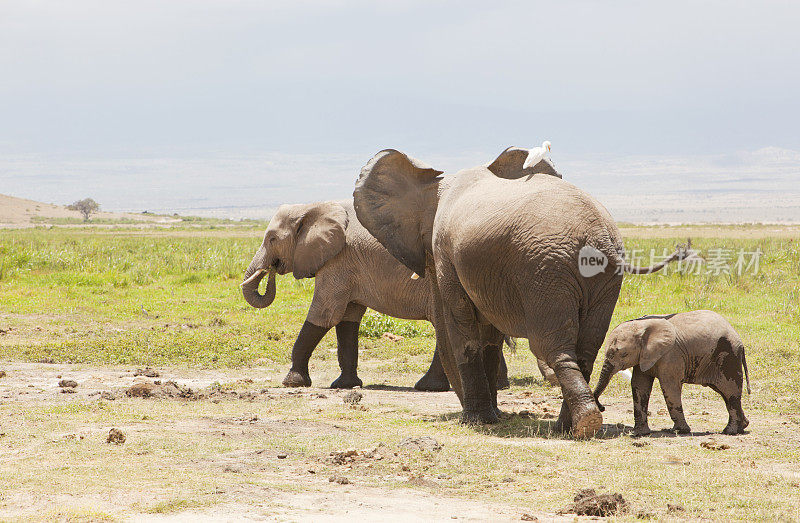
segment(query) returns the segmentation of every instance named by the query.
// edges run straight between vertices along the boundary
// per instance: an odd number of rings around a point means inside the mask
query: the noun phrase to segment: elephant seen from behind
[[[494,377],[502,334],[528,338],[532,352],[547,362],[559,379],[564,400],[556,429],[572,431],[577,437],[589,437],[601,428],[602,417],[588,383],[592,367],[607,330],[619,293],[624,272],[633,270],[624,260],[622,239],[614,221],[602,205],[573,185],[547,173],[553,166],[545,160],[531,168],[522,169],[528,150],[509,148],[490,164],[443,177],[441,172],[399,151],[390,149],[377,153],[362,170],[354,190],[354,205],[359,221],[385,248],[409,269],[433,283],[436,322],[446,328],[436,330],[443,366],[463,406],[463,422],[497,422],[498,414]],[[587,249],[607,262],[598,272],[583,273],[578,260]]]

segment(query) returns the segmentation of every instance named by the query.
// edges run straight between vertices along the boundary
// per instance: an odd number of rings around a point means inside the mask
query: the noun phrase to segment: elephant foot
[[[679,425],[675,424],[671,430],[671,431],[676,433],[679,434],[690,434],[691,430],[689,426],[687,425]]]
[[[362,387],[363,385],[362,380],[356,376],[346,376],[342,375],[331,383],[330,388],[337,389],[350,389],[356,387]]]
[[[594,436],[602,427],[602,414],[593,402],[589,407],[584,408],[573,416],[571,433],[575,439],[588,439]]]
[[[726,427],[723,429],[722,433],[728,435],[744,434],[744,430],[749,424],[749,420],[743,416],[741,423],[737,423],[736,421],[730,420]]]
[[[637,437],[645,436],[651,434],[651,430],[648,425],[643,425],[645,426],[635,426],[633,430],[633,435]]]
[[[554,426],[553,430],[557,433],[566,434],[570,432],[572,427],[572,418],[568,409],[564,401],[559,416]]]
[[[499,411],[493,407],[489,407],[489,408],[476,411],[470,411],[464,410],[460,422],[466,425],[491,424],[500,422]]]
[[[304,375],[296,371],[290,370],[287,374],[282,383],[286,387],[310,387],[312,382],[310,376],[307,374]]]
[[[433,376],[429,373],[426,373],[414,386],[415,390],[423,391],[444,392],[450,390],[450,384],[446,377],[446,376],[437,377]]]

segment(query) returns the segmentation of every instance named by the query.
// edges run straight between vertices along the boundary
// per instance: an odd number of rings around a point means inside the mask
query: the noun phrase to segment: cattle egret
[[[530,150],[528,155],[523,165],[523,170],[534,166],[544,159],[547,154],[551,149],[551,143],[548,141],[544,141],[541,147],[537,147]]]

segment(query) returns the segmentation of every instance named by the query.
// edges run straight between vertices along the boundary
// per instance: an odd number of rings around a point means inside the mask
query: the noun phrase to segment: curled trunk
[[[269,306],[274,300],[276,293],[276,271],[275,267],[271,267],[269,271],[262,269],[249,269],[245,275],[245,280],[241,285],[243,295],[248,304],[257,308],[263,308]],[[263,295],[258,292],[259,285],[264,276],[268,271],[269,273],[268,281],[265,293]]]
[[[599,396],[603,393],[605,389],[609,384],[610,380],[614,373],[613,365],[609,362],[605,362],[602,368],[598,383],[595,388],[594,393],[595,401],[597,402],[598,408],[602,411],[604,411],[604,407],[600,404],[599,400]]]

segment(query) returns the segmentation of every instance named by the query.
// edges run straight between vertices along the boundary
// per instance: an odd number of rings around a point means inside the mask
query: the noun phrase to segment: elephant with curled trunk
[[[531,350],[555,371],[561,386],[564,400],[556,428],[587,438],[601,428],[602,417],[588,384],[594,360],[606,334],[625,272],[635,271],[624,261],[622,240],[616,224],[605,208],[588,194],[557,177],[541,173],[551,165],[545,160],[529,169],[522,169],[528,150],[509,147],[490,165],[463,170],[451,177],[397,150],[385,149],[373,157],[362,170],[354,190],[354,205],[359,221],[394,256],[415,273],[432,282],[436,322],[446,328],[437,330],[437,341],[445,371],[463,406],[462,422],[497,422],[499,413],[494,377],[502,334],[528,338]]]
[[[292,273],[296,279],[315,277],[315,290],[307,316],[292,349],[292,366],[282,384],[292,387],[312,385],[308,365],[312,352],[329,329],[335,326],[341,375],[330,385],[334,388],[349,388],[363,385],[357,374],[358,332],[361,319],[367,307],[397,318],[431,321],[437,332],[441,329],[435,320],[430,280],[412,280],[410,271],[389,254],[360,224],[350,200],[281,206],[271,220],[262,243],[247,269],[242,289],[244,297],[250,305],[260,308],[270,306],[276,295],[275,275]],[[421,390],[449,390],[450,386],[436,351],[429,370],[415,386]],[[508,386],[507,370],[504,361],[499,362],[498,386]],[[259,283],[268,274],[266,294],[259,294]]]

